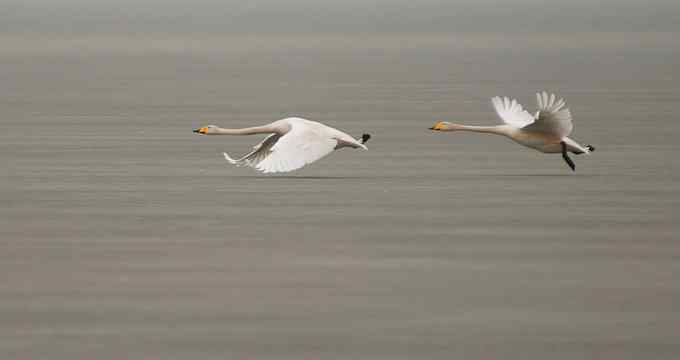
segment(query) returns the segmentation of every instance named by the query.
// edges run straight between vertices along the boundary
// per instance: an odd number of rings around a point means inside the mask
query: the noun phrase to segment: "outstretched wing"
[[[504,123],[520,128],[524,127],[534,122],[534,117],[523,108],[515,99],[511,99],[507,97],[492,97],[492,103],[497,113]]]
[[[549,94],[545,92],[537,93],[538,111],[534,123],[526,127],[526,130],[540,132],[550,134],[560,138],[568,136],[573,131],[572,117],[569,109],[565,107],[566,104],[563,98],[558,100],[554,94]]]
[[[295,170],[320,159],[332,152],[338,143],[338,141],[318,130],[299,123],[293,123],[290,130],[282,136],[275,134],[269,136],[250,153],[238,160],[231,159],[225,152],[225,158],[233,164],[249,166],[264,173],[287,172]]]
[[[275,133],[268,136],[260,143],[254,146],[252,151],[238,159],[234,159],[230,157],[227,153],[223,153],[227,161],[238,166],[249,166],[254,167],[270,155],[272,148],[281,137],[280,135]]]

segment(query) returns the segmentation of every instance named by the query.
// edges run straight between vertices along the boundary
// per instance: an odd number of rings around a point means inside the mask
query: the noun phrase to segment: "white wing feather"
[[[337,144],[337,140],[333,139],[330,135],[325,133],[322,129],[309,126],[305,123],[293,122],[290,131],[280,138],[272,148],[270,154],[260,162],[253,167],[258,170],[267,173],[293,171],[322,158],[332,152]]]
[[[567,136],[573,131],[572,117],[569,109],[565,107],[566,103],[563,99],[556,100],[555,94],[549,94],[545,91],[537,94],[538,111],[534,123],[526,127],[526,130],[547,133],[562,138]]]
[[[511,99],[507,97],[492,97],[492,103],[497,113],[503,122],[507,124],[518,128],[522,128],[534,122],[534,117],[523,108],[515,99]]]
[[[272,134],[267,137],[261,142],[253,147],[254,150],[238,159],[234,159],[229,156],[225,151],[223,154],[226,160],[233,164],[237,166],[249,166],[254,167],[263,160],[271,153],[271,149],[277,142],[281,137],[280,135],[276,134]]]

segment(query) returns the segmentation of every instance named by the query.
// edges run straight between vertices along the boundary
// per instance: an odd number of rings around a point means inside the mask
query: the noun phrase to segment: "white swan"
[[[439,131],[467,131],[503,135],[522,145],[532,148],[544,153],[562,153],[562,157],[572,170],[575,170],[575,165],[566,152],[571,152],[575,154],[588,154],[596,149],[590,145],[581,145],[568,137],[573,128],[572,116],[563,99],[556,100],[555,94],[549,94],[545,92],[537,93],[538,110],[534,116],[524,110],[520,104],[514,99],[496,97],[492,98],[493,107],[506,125],[492,126],[469,126],[440,121],[429,129]]]
[[[236,129],[226,129],[211,125],[194,130],[195,133],[210,135],[248,135],[266,133],[271,133],[261,143],[257,144],[251,152],[238,159],[232,159],[228,154],[224,153],[225,159],[238,166],[249,166],[264,173],[287,172],[295,170],[320,159],[337,149],[345,147],[368,149],[364,144],[371,136],[365,133],[360,141],[341,131],[317,122],[294,117],[279,120],[264,126]]]

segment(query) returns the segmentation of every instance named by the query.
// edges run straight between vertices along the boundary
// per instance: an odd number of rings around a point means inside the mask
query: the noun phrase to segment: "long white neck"
[[[266,126],[249,127],[247,128],[233,129],[219,128],[212,134],[217,135],[248,135],[266,133],[272,133],[277,131],[267,124]]]
[[[511,127],[506,125],[490,126],[472,126],[456,124],[452,124],[450,131],[465,131],[481,133],[487,133],[505,136],[511,136]]]

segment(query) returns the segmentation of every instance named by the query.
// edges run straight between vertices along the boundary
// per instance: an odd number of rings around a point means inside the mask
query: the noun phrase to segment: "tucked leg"
[[[562,156],[564,160],[572,170],[573,171],[575,171],[575,165],[573,161],[569,158],[567,151],[567,145],[563,142],[561,142],[562,150]]]

